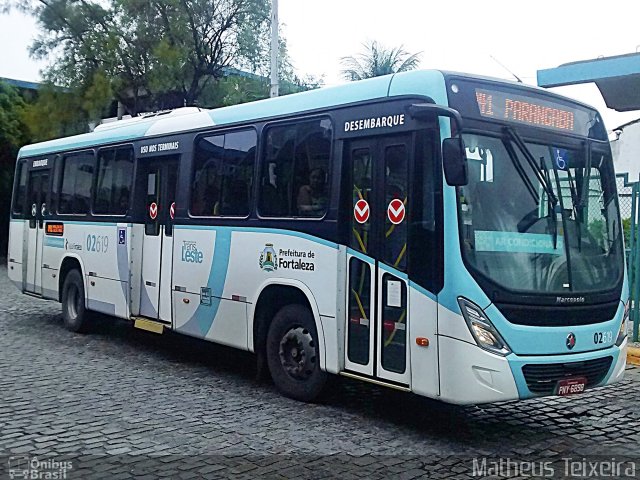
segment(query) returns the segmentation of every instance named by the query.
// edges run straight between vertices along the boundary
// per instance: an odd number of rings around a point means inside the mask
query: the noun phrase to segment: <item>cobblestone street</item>
[[[100,317],[92,334],[72,334],[63,328],[59,304],[23,296],[8,282],[5,268],[0,269],[0,445],[0,478],[8,478],[8,459],[34,457],[72,460],[67,478],[176,478],[217,477],[316,478],[471,478],[473,457],[509,457],[523,459],[595,456],[640,456],[640,370],[630,369],[624,382],[579,396],[483,406],[457,407],[341,378],[334,379],[322,404],[304,404],[281,397],[270,383],[257,381],[252,355],[171,334],[159,336],[133,329],[129,323]]]

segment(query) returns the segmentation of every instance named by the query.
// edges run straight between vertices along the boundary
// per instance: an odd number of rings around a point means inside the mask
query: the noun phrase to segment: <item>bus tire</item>
[[[293,304],[284,306],[275,315],[268,331],[266,346],[267,363],[274,383],[280,392],[286,396],[297,400],[309,402],[317,398],[321,392],[326,381],[327,374],[320,369],[318,339],[315,323],[311,311],[302,305]]]
[[[79,333],[87,331],[87,321],[88,313],[85,307],[85,302],[84,285],[81,273],[76,269],[69,271],[64,281],[62,292],[62,309],[65,328],[70,331]]]

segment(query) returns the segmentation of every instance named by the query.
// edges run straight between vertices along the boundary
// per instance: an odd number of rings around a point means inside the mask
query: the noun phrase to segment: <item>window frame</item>
[[[187,197],[188,201],[187,213],[189,218],[195,220],[210,219],[232,219],[237,220],[248,219],[252,214],[256,206],[256,196],[255,192],[256,178],[256,167],[260,157],[259,153],[261,142],[261,134],[255,125],[249,125],[227,130],[212,130],[199,133],[193,140],[193,149],[191,157],[188,181],[189,188]],[[248,188],[249,196],[247,204],[248,208],[246,215],[196,215],[192,213],[193,193],[193,187],[195,174],[197,170],[196,165],[196,155],[198,142],[202,139],[208,137],[222,136],[224,139],[223,148],[223,152],[225,151],[226,135],[243,132],[253,132],[255,140],[255,150],[253,162],[251,169],[251,184]]]
[[[258,165],[256,197],[255,201],[256,213],[257,218],[264,221],[279,220],[308,221],[312,221],[319,222],[324,220],[329,213],[332,196],[334,157],[335,146],[337,141],[336,136],[334,117],[328,113],[323,113],[317,115],[264,123],[261,133],[260,152]],[[326,171],[327,179],[326,183],[327,189],[326,195],[327,199],[327,206],[322,216],[302,216],[298,215],[282,216],[266,216],[260,213],[260,202],[262,194],[261,184],[264,172],[267,143],[267,135],[270,129],[282,127],[293,126],[297,129],[299,124],[310,123],[315,121],[319,122],[326,119],[330,122],[331,130],[331,134],[329,150],[329,156]],[[292,172],[295,172],[296,161],[294,153]]]
[[[93,177],[90,205],[90,212],[91,216],[100,217],[115,217],[124,218],[131,214],[131,210],[134,206],[134,191],[136,171],[136,161],[137,161],[133,144],[129,143],[125,144],[104,146],[94,150],[95,154],[95,169]],[[129,202],[127,210],[124,214],[103,213],[95,213],[95,205],[98,186],[100,162],[100,155],[103,151],[110,150],[115,152],[116,150],[130,148],[131,156],[132,174],[129,186]]]
[[[97,157],[95,148],[65,152],[59,155],[59,170],[60,168],[57,189],[55,194],[56,206],[55,213],[56,215],[65,216],[86,217],[92,215],[92,203],[93,193],[96,175]],[[64,171],[67,159],[71,157],[83,155],[84,154],[91,154],[93,158],[93,162],[94,170],[90,188],[89,203],[88,208],[86,213],[60,213],[60,201],[62,194],[62,188],[64,181]],[[75,194],[75,182],[74,184],[74,196]]]
[[[14,177],[11,200],[10,213],[11,218],[20,219],[26,218],[26,202],[28,182],[28,169],[27,159],[22,158],[17,160],[15,169],[14,170]],[[21,178],[24,174],[25,179],[22,202],[21,211],[17,212],[15,211],[17,196],[19,192]]]

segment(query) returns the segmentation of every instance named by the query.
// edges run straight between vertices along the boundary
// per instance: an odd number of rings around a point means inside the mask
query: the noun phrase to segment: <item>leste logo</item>
[[[195,241],[183,241],[181,260],[187,263],[196,263],[201,264],[203,261],[203,252],[198,249]]]

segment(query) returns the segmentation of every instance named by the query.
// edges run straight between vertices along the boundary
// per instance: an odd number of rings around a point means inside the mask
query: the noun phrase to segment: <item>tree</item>
[[[0,143],[1,147],[0,152],[0,233],[0,255],[4,255],[7,247],[9,212],[16,157],[20,147],[29,141],[27,129],[22,119],[22,115],[24,107],[24,102],[17,91],[12,87],[0,81]]]
[[[268,97],[269,46],[270,36],[270,0],[0,0],[3,9],[17,8],[36,16],[41,31],[32,46],[32,56],[53,59],[43,73],[47,84],[37,102],[26,110],[35,140],[41,140],[87,131],[87,125],[107,116],[115,116],[114,99],[125,107],[125,113],[135,115],[141,112],[174,108],[189,105],[213,107]],[[286,41],[281,35],[279,68],[284,94],[318,87],[322,80],[296,76],[287,56]],[[234,79],[225,79],[230,71],[243,72]]]
[[[381,45],[376,41],[373,41],[363,44],[364,51],[354,56],[349,56],[341,58],[341,63],[345,67],[341,72],[345,79],[355,81],[374,77],[416,69],[419,65],[422,51],[411,55],[405,51],[402,45],[395,48],[388,49]]]
[[[44,72],[46,80],[58,86],[86,93],[92,89],[97,73],[108,78],[113,96],[133,115],[141,111],[195,104],[203,92],[217,79],[222,77],[225,68],[232,66],[258,72],[264,67],[269,38],[270,0],[32,0],[25,2],[4,0],[4,7],[18,6],[37,17],[41,32],[32,46],[32,55],[41,58],[53,58],[53,62]]]
[[[97,71],[88,85],[75,88],[61,88],[49,82],[42,83],[33,102],[25,104],[22,114],[23,119],[28,128],[31,140],[37,142],[84,132],[88,130],[90,123],[95,123],[105,115],[110,116],[116,112],[108,110],[113,101],[109,80],[103,72]]]

